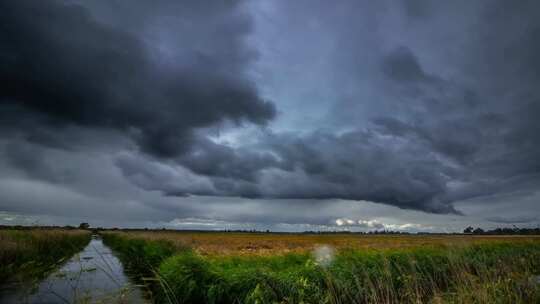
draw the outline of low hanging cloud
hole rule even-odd
[[[522,224],[533,223],[539,220],[537,216],[523,215],[525,216],[514,216],[510,217],[500,216],[488,217],[487,220],[495,223],[508,224]]]
[[[443,201],[438,196],[446,190],[445,185],[455,173],[453,168],[443,165],[434,157],[425,157],[417,147],[403,146],[391,139],[367,132],[352,132],[337,136],[326,134],[315,134],[310,137],[301,137],[280,135],[267,137],[261,145],[269,147],[261,152],[243,149],[235,149],[213,143],[211,145],[222,149],[223,153],[208,153],[210,150],[181,158],[177,162],[178,171],[183,165],[197,176],[204,176],[213,185],[204,192],[193,188],[191,194],[226,196],[240,196],[254,198],[266,198],[327,199],[336,198],[382,202],[405,208],[415,208],[438,213],[456,212],[448,201]],[[189,180],[178,179],[165,172],[158,176],[150,172],[155,165],[143,161],[137,164],[138,170],[137,174],[146,178],[147,185],[141,185],[142,179],[135,180],[133,176],[134,168],[123,162],[116,162],[125,176],[140,186],[159,190],[168,195],[178,192],[185,196],[187,189],[180,191],[174,189],[184,187]],[[407,165],[401,163],[406,159]]]

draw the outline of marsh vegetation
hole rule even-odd
[[[1,287],[5,290],[15,282],[21,283],[20,287],[34,286],[21,303],[40,303],[43,299],[53,303],[127,303],[144,302],[167,303],[540,303],[540,238],[533,236],[425,235],[294,234],[210,232],[148,231],[101,231],[98,237],[85,230],[34,229],[30,230],[0,230]],[[17,303],[21,293],[17,291],[0,299]]]
[[[463,236],[390,236],[330,235],[226,233],[146,232],[104,232],[104,241],[120,254],[120,258],[146,283],[155,302],[164,303],[540,303],[540,286],[537,281],[540,273],[540,240],[533,237]]]
[[[38,280],[59,265],[84,248],[84,247],[90,240],[90,231],[80,230],[42,229],[33,229],[31,230],[0,230],[0,284],[17,281],[26,281],[30,279],[34,279]]]

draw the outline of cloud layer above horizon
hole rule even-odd
[[[532,202],[540,193],[540,7],[537,1],[455,1],[442,3],[431,1],[209,1],[141,1],[19,0],[0,3],[0,173],[0,212],[78,217],[82,214],[104,221],[182,223],[186,222],[259,223],[352,226],[369,229],[406,227],[421,230],[435,223],[418,224],[417,212],[444,216],[446,221],[486,210],[486,223],[538,223],[540,207]],[[391,206],[375,216],[357,217],[328,210],[345,210],[353,203]],[[305,211],[317,207],[321,214]],[[415,215],[413,219],[394,209]],[[261,207],[268,216],[254,211]],[[383,222],[390,213],[395,219]]]

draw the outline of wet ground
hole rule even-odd
[[[14,285],[0,294],[0,303],[4,304],[17,303],[141,303],[147,303],[143,296],[142,290],[129,279],[120,261],[98,236],[93,236],[91,242],[79,253],[72,257],[69,261],[56,271],[51,274],[36,286],[32,287],[21,285]]]

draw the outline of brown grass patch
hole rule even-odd
[[[292,253],[299,253],[313,250],[317,245],[328,245],[338,249],[386,249],[431,246],[463,246],[488,242],[507,242],[540,241],[540,236],[485,236],[463,235],[367,235],[342,233],[344,234],[296,234],[262,233],[218,232],[194,232],[172,231],[133,231],[129,232],[116,232],[132,237],[153,240],[166,240],[170,241],[179,248],[184,247],[192,248],[202,255],[270,255]]]

